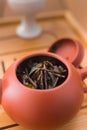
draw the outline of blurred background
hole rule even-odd
[[[46,0],[46,4],[44,10],[42,11],[46,11],[61,10],[70,10],[74,15],[78,21],[87,32],[87,0]],[[6,0],[0,0],[0,17],[10,17],[15,15],[17,15],[13,13],[11,9],[10,11],[10,8],[9,8],[7,3]]]
[[[58,15],[58,16],[45,19],[42,19],[40,22],[41,17],[39,17],[38,22],[44,31],[40,37],[33,39],[23,39],[17,36],[16,33],[16,29],[21,19],[17,19],[15,18],[11,19],[11,17],[13,17],[17,15],[11,10],[7,3],[7,0],[0,0],[0,78],[3,77],[4,74],[8,67],[17,59],[25,55],[28,55],[33,52],[42,52],[47,51],[49,46],[57,40],[58,38],[65,37],[75,38],[79,40],[83,46],[84,48],[85,53],[81,66],[87,66],[87,0],[44,0],[46,1],[45,6],[43,12],[45,12],[45,13],[57,10],[58,14],[62,14],[62,15]],[[74,119],[68,125],[64,126],[65,127],[60,130],[71,130],[69,129],[76,130],[87,130],[87,94],[83,95],[85,96],[83,104],[79,112]],[[4,127],[6,129],[11,128],[8,130],[24,130],[24,129],[13,122],[13,120],[11,120],[5,112],[2,106],[0,104],[0,130],[3,130]],[[65,14],[70,14],[73,13],[65,19]],[[72,13],[67,13],[65,12],[69,11]],[[64,14],[58,12],[60,12],[63,11],[63,13]],[[53,16],[55,16],[56,13],[55,12]],[[17,2],[20,0],[16,0]],[[86,82],[87,84],[87,80],[85,80]],[[48,13],[48,14],[52,14],[50,13]],[[71,16],[75,15],[74,16],[74,17]],[[8,19],[3,19],[6,18]],[[32,1],[34,0],[30,0]],[[13,127],[14,125],[14,129]]]

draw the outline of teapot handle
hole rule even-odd
[[[83,79],[87,78],[87,67],[81,69],[79,69],[79,72],[82,80],[85,80]],[[85,85],[84,88],[84,92],[87,93],[87,87]]]
[[[1,101],[2,91],[2,79],[0,79],[0,103],[1,105]]]

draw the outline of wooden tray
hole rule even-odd
[[[71,13],[66,11],[62,12],[59,12],[58,11],[54,12],[41,14],[38,16],[37,17],[38,23],[43,27],[43,31],[42,35],[37,38],[33,39],[22,39],[17,36],[15,32],[16,28],[20,21],[20,17],[5,19],[1,19],[0,22],[0,77],[1,79],[3,75],[7,68],[17,59],[24,55],[29,54],[33,52],[47,51],[49,46],[55,41],[60,38],[65,37],[69,37],[77,39],[81,42],[83,46],[85,51],[85,55],[83,60],[82,65],[85,66],[87,65],[86,56],[87,58],[87,51],[86,53],[87,47],[87,37],[86,33],[83,29],[75,19]],[[85,93],[84,96],[84,101],[80,110],[77,114],[73,119],[73,120],[58,130],[86,130],[87,128],[87,96]],[[5,130],[3,129],[10,130],[26,130],[26,129],[20,126],[10,119],[4,110],[2,106],[0,106],[0,130]]]

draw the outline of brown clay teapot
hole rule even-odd
[[[24,57],[18,60],[13,64],[9,67],[4,76],[0,81],[0,97],[1,103],[3,107],[10,117],[16,122],[26,128],[33,130],[49,130],[57,128],[63,125],[73,118],[80,108],[83,101],[84,93],[85,92],[87,92],[87,88],[84,88],[83,82],[82,82],[87,76],[87,68],[80,69],[76,69],[73,65],[66,60],[58,56],[58,55],[47,52],[42,52],[44,53],[34,53],[30,55]],[[19,80],[17,77],[16,73],[17,69],[20,65],[24,65],[25,62],[31,61],[35,62],[36,61],[42,61],[44,60],[50,60],[55,64],[60,64],[66,67],[67,71],[67,77],[63,83],[58,86],[54,88],[43,90],[39,90],[25,87]]]

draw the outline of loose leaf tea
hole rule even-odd
[[[59,85],[57,84],[61,84],[59,83],[64,81],[62,80],[66,78],[66,74],[67,68],[66,70],[63,66],[59,65],[60,66],[52,64],[50,61],[44,61],[42,62],[36,63],[38,62],[31,64],[33,65],[27,65],[29,66],[25,67],[23,71],[19,70],[17,72],[17,76],[24,85],[30,88],[41,89],[48,89],[53,88],[57,86]]]

